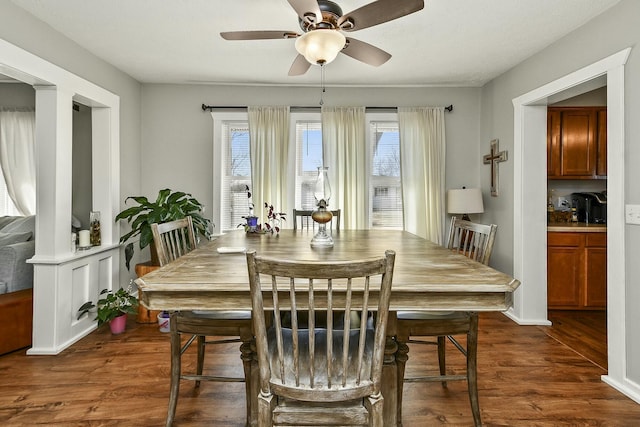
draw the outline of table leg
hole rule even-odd
[[[402,414],[403,394],[404,378],[405,368],[408,357],[409,348],[406,343],[397,340],[398,349],[396,354],[397,374],[397,379],[396,377],[397,385],[396,393],[397,399],[397,412],[396,419],[398,427],[402,427]]]
[[[396,426],[397,400],[396,390],[397,384],[397,370],[395,358],[398,347],[393,336],[388,336],[386,342],[382,378],[382,393],[384,400],[384,426]]]
[[[387,322],[387,336],[385,346],[385,350],[382,377],[382,382],[381,387],[384,400],[384,426],[397,426],[396,414],[397,410],[397,394],[396,390],[397,384],[397,376],[396,355],[398,348],[395,338],[397,330],[397,317],[395,311],[390,311]]]

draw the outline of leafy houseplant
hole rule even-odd
[[[114,292],[111,290],[105,289],[100,292],[101,297],[95,305],[92,301],[85,302],[78,310],[78,320],[85,314],[97,307],[96,313],[97,315],[95,320],[98,320],[98,327],[105,323],[110,322],[118,317],[127,314],[133,314],[137,313],[138,300],[135,296],[131,294],[131,285],[126,288],[121,288]]]
[[[211,233],[210,228],[212,224],[211,220],[202,216],[204,206],[190,194],[179,191],[173,192],[169,189],[162,189],[154,202],[150,201],[145,196],[132,196],[125,198],[125,205],[130,198],[138,204],[122,211],[116,216],[115,221],[126,219],[131,226],[131,231],[123,235],[120,239],[120,243],[124,243],[131,238],[139,235],[139,246],[141,250],[154,242],[150,224],[177,220],[191,215],[196,236],[201,235],[209,239]],[[126,268],[130,269],[130,262],[133,256],[134,245],[131,241],[125,248],[125,254]],[[158,265],[155,252],[151,250],[153,264]]]

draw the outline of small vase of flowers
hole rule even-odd
[[[246,186],[246,190],[249,201],[249,215],[241,217],[246,221],[238,225],[237,227],[243,227],[247,233],[274,233],[279,234],[281,223],[286,220],[286,213],[281,212],[277,212],[271,204],[265,202],[264,207],[266,211],[267,220],[268,221],[262,224],[258,223],[258,217],[254,215],[254,205],[251,199],[251,193],[248,185]]]

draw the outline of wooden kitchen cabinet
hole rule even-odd
[[[547,114],[547,162],[548,178],[555,179],[589,179],[606,178],[606,107],[549,107]]]
[[[606,308],[607,282],[607,262],[606,233],[588,233],[586,237],[585,258],[585,285],[584,306],[588,308]]]
[[[598,131],[596,165],[596,175],[606,177],[607,175],[607,112],[606,108],[597,109]]]
[[[549,232],[548,236],[547,251],[547,299],[549,308],[579,309],[581,305],[581,295],[584,279],[584,269],[580,267],[584,265],[584,240],[581,233],[571,233]]]
[[[606,278],[606,233],[570,232],[548,232],[547,259],[547,293],[548,309],[605,309],[607,285]]]

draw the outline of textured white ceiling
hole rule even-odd
[[[225,41],[218,35],[222,31],[253,30],[287,30],[299,32],[297,15],[286,0],[54,0],[11,0],[16,4],[98,56],[142,82],[159,83],[192,83],[318,85],[320,70],[314,66],[303,76],[289,77],[287,73],[296,53],[293,40]],[[408,16],[348,35],[379,47],[394,55],[388,62],[379,67],[371,67],[342,54],[325,68],[328,85],[420,86],[425,85],[480,86],[565,35],[615,4],[620,0],[425,0],[425,9]],[[370,0],[337,0],[345,13],[367,4]]]

